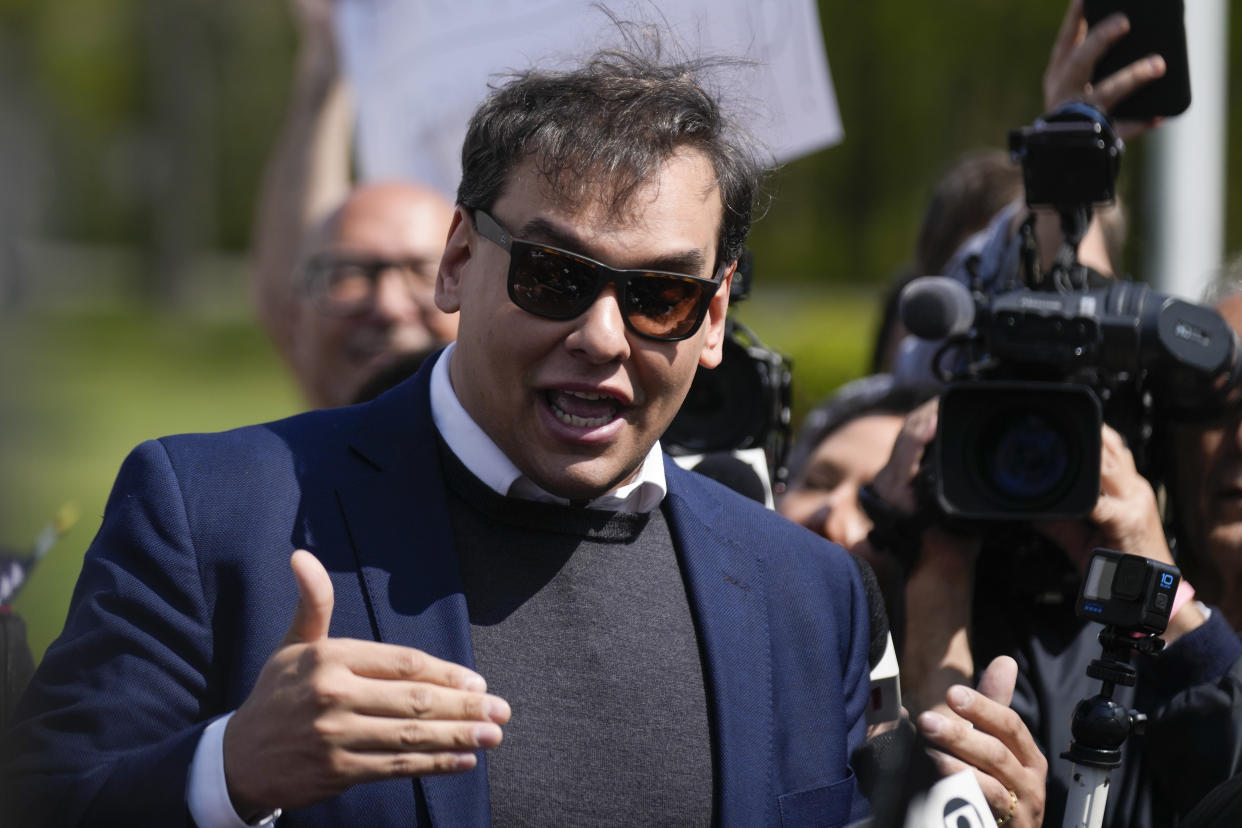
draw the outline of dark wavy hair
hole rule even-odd
[[[472,209],[491,209],[515,167],[531,158],[558,198],[572,205],[598,200],[620,216],[633,194],[672,154],[685,149],[700,150],[713,165],[724,208],[717,250],[718,264],[740,257],[770,164],[752,138],[723,110],[719,98],[706,88],[711,72],[747,63],[737,58],[701,58],[667,61],[660,37],[652,28],[615,21],[625,45],[597,52],[576,68],[558,71],[529,70],[515,74],[493,90],[471,119],[462,150],[462,178],[457,195],[458,203]]]

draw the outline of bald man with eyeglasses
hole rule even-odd
[[[451,216],[451,205],[437,193],[416,184],[389,182],[358,185],[311,237],[293,275],[285,317],[271,324],[309,402],[322,408],[353,403],[370,380],[392,367],[436,350],[456,338],[457,316],[437,309],[434,300],[435,279]]]
[[[351,165],[354,125],[352,93],[342,74],[332,0],[293,0],[292,6],[300,37],[294,76],[284,123],[267,163],[258,196],[249,282],[258,318],[289,365],[307,402],[316,408],[352,404],[383,376],[402,378],[414,372],[420,358],[454,339],[456,318],[437,309],[431,296],[453,206],[441,193],[415,182],[388,180],[353,183]]]

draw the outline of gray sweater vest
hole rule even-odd
[[[701,659],[684,583],[666,519],[659,509],[647,514],[608,512],[518,500],[495,494],[445,450],[450,510],[468,607],[477,669],[514,711],[501,745],[486,755],[493,826],[710,825],[712,820],[714,788],[711,737]]]

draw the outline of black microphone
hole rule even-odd
[[[870,624],[870,641],[868,657],[869,667],[873,669],[878,666],[887,649],[890,626],[884,598],[877,577],[868,562],[856,555],[851,555],[859,571],[868,605],[868,612]]]
[[[859,571],[867,604],[870,632],[868,656],[871,689],[866,715],[868,725],[896,720],[901,714],[899,667],[895,649],[890,632],[890,623],[883,594],[876,575],[867,561],[856,555],[851,555]]]
[[[924,340],[940,340],[969,331],[975,319],[975,302],[968,289],[960,282],[952,278],[940,276],[925,276],[914,279],[902,290],[899,300],[899,315],[904,326],[914,335]]]
[[[728,452],[708,453],[692,470],[708,477],[753,500],[766,505],[767,499],[767,488],[759,475],[749,464]]]

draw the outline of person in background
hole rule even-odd
[[[911,279],[927,275],[941,275],[954,254],[969,237],[985,228],[997,213],[1022,197],[1023,191],[1020,169],[1006,151],[983,148],[958,157],[939,178],[925,207],[916,241],[914,259],[909,268],[890,281],[885,290],[880,321],[872,348],[871,374],[891,372],[901,339],[907,334],[897,312],[901,292]]]
[[[790,484],[777,503],[777,510],[786,517],[845,547],[875,571],[895,646],[901,653],[905,636],[905,570],[890,554],[876,554],[867,539],[874,525],[859,501],[859,488],[873,479],[887,461],[908,413],[928,397],[925,391],[896,383],[890,375],[871,375],[846,383],[808,413],[799,427],[787,462]],[[985,698],[1003,707],[1010,706],[1018,665],[1009,657],[1000,657],[978,677],[976,691],[965,686],[976,679],[963,673],[941,686],[944,711],[952,708],[954,701]],[[1047,764],[1037,750],[1026,755],[1014,750],[1014,757],[1022,757],[1022,770],[1013,772],[1013,811],[998,811],[997,818],[1010,817],[1022,809],[1018,824],[1041,822]],[[919,718],[919,726],[930,725],[936,732],[923,730],[933,745],[963,724],[959,716]],[[965,766],[948,751],[935,750],[930,753],[940,773],[951,773]],[[1024,742],[1033,739],[1024,726],[1014,725]],[[873,784],[868,772],[866,782],[879,786],[878,796],[885,796],[882,777]],[[891,761],[881,749],[879,762]],[[880,744],[890,733],[875,740]]]
[[[434,304],[434,281],[452,215],[452,205],[440,194],[415,182],[385,181],[354,185],[351,179],[352,107],[349,90],[342,76],[334,26],[334,0],[297,0],[293,7],[302,34],[288,112],[263,177],[253,235],[251,288],[259,319],[290,366],[308,403],[319,408],[353,403],[367,383],[399,362],[412,374],[418,358],[454,339],[457,316],[440,311]]]
[[[865,539],[873,526],[857,500],[858,487],[874,478],[886,462],[905,417],[926,395],[917,389],[896,384],[891,376],[882,374],[863,377],[841,386],[807,414],[798,428],[787,462],[789,485],[777,504],[778,511],[786,517],[849,549]]]
[[[1242,630],[1242,409],[1231,408],[1209,423],[1176,424],[1168,431],[1164,461],[1169,480],[1169,521],[1178,543],[1179,564],[1205,601],[1219,607],[1234,630]],[[1225,280],[1214,288],[1208,299],[1234,330],[1242,336],[1242,257],[1228,268]]]
[[[866,487],[862,500],[877,527],[867,539],[873,553],[892,556],[907,573],[904,597],[906,620],[901,662],[904,696],[911,709],[943,714],[943,687],[969,678],[999,653],[1014,656],[1020,671],[1012,704],[1050,757],[1069,747],[1071,714],[1079,701],[1098,692],[1099,682],[1086,676],[1087,663],[1101,653],[1094,628],[1076,617],[1073,609],[1082,573],[1093,548],[1104,547],[1173,564],[1152,485],[1138,473],[1132,454],[1118,433],[1105,426],[1101,436],[1100,496],[1091,513],[1082,520],[1006,524],[1004,533],[985,523],[943,519],[929,504],[920,474],[924,453],[937,433],[937,405],[930,401],[908,415],[885,467]],[[1166,761],[1192,750],[1185,718],[1203,709],[1195,700],[1242,656],[1242,646],[1219,615],[1196,601],[1188,585],[1175,602],[1162,654],[1140,660],[1138,687],[1120,692],[1119,701],[1149,714],[1146,734],[1127,740],[1122,767],[1114,773],[1104,823],[1113,827],[1169,825],[1193,805],[1184,794],[1219,776],[1220,767]],[[1133,90],[1164,72],[1163,61],[1154,56],[1137,61],[1094,87],[1088,81],[1093,64],[1128,28],[1122,15],[1109,17],[1087,30],[1079,0],[1069,6],[1044,78],[1046,110],[1072,99],[1082,99],[1105,112]],[[985,280],[1000,273],[1024,209],[1019,206],[1003,212],[954,259],[974,255]],[[1107,223],[1096,217],[1078,250],[1078,259],[1105,276],[1112,275],[1115,252],[1108,240]],[[1046,817],[1050,824],[1060,824],[1073,781],[1068,760],[1050,758]],[[1054,215],[1035,211],[1042,260],[1061,243]],[[904,374],[899,356],[898,374],[907,381],[928,381],[928,368],[909,363]],[[1117,132],[1131,138],[1153,124],[1120,122]],[[1237,749],[1226,734],[1235,730],[1218,731],[1222,752]]]
[[[923,382],[928,372],[926,355],[915,338],[907,335],[897,312],[901,291],[914,277],[946,274],[967,282],[975,269],[993,275],[1007,270],[1018,257],[1019,229],[1031,212],[1025,204],[1021,168],[1001,150],[980,150],[963,156],[952,164],[937,183],[925,209],[911,267],[887,286],[872,352],[872,373],[893,372],[904,382]],[[1164,60],[1156,55],[1140,59],[1093,86],[1090,82],[1092,68],[1112,43],[1125,36],[1129,25],[1124,15],[1113,15],[1088,30],[1080,0],[1070,0],[1042,79],[1045,113],[1068,101],[1082,101],[1105,112],[1136,89],[1165,74]],[[1097,205],[1077,255],[1081,261],[1107,277],[1122,272],[1122,254],[1128,223],[1124,205],[1118,197],[1111,205]],[[1061,244],[1060,220],[1053,209],[1036,208],[1034,228],[1042,262],[1050,262]],[[1159,122],[1122,120],[1113,124],[1123,141],[1138,137]]]
[[[1208,619],[1239,632],[1242,625],[1242,511],[1239,507],[1242,478],[1242,410],[1235,404],[1207,423],[1176,423],[1154,437],[1166,484],[1165,523],[1175,541],[1178,566],[1213,616]],[[1152,762],[1166,776],[1179,782],[1167,790],[1182,812],[1192,810],[1184,825],[1233,825],[1239,822],[1238,772],[1242,767],[1242,747],[1234,736],[1242,730],[1242,660],[1240,656],[1223,672],[1173,700],[1164,711],[1161,726],[1150,736]],[[1242,257],[1227,267],[1223,279],[1211,288],[1207,298],[1236,332],[1242,329]],[[1195,773],[1181,773],[1182,768],[1195,768]]]

